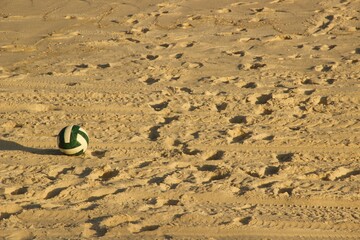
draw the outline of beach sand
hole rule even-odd
[[[7,239],[315,239],[360,239],[360,0],[310,0],[238,1],[226,0],[134,1],[88,0],[74,1],[2,0],[0,11],[0,238]],[[89,133],[90,145],[85,155],[73,157],[62,155],[57,149],[56,136],[64,126],[79,124]]]

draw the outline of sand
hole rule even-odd
[[[0,10],[0,239],[317,239],[360,239],[360,11],[360,0],[337,0],[211,1],[207,0],[167,1],[118,1],[90,0],[74,1],[2,0]],[[73,157],[63,155],[57,150],[56,136],[64,126],[80,124],[90,134],[90,147],[84,155]]]

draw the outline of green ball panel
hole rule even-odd
[[[66,149],[72,149],[80,146],[81,145],[80,143],[76,141],[76,142],[67,143],[65,144],[66,143],[59,144],[59,148]]]
[[[71,149],[77,147],[81,145],[77,140],[77,135],[79,134],[83,135],[81,136],[85,135],[80,133],[83,133],[79,131],[80,126],[74,125],[72,128],[72,130],[70,136],[70,141],[69,143],[65,143],[65,131],[67,127],[63,128],[58,135],[58,147],[64,149]],[[88,138],[87,135],[85,139],[88,141]]]
[[[64,128],[59,132],[58,137],[58,146],[59,148],[63,148],[65,143],[64,142],[64,134],[66,127]]]
[[[89,145],[89,140],[88,135],[81,131],[79,131],[78,134],[79,134],[84,137],[84,138]]]

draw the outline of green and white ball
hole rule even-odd
[[[79,155],[85,152],[88,146],[89,142],[89,138],[87,133],[84,129],[77,125],[71,125],[62,129],[58,135],[57,140],[60,151],[67,155]]]

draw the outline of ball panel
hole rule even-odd
[[[83,151],[85,151],[87,148],[88,144],[86,140],[82,135],[78,134],[77,139],[78,143],[83,147]]]
[[[89,143],[89,139],[87,134],[82,131],[79,131],[78,133],[78,137],[79,135],[82,136],[86,141],[88,145]]]
[[[68,155],[78,155],[83,153],[84,151],[84,150],[83,146],[77,146],[79,147],[69,149],[65,149],[59,148],[61,152],[62,152]]]
[[[59,148],[64,148],[64,143],[65,145],[64,140],[64,134],[66,127],[64,128],[59,132],[58,137],[58,144]]]
[[[77,136],[79,131],[78,131],[80,127],[81,126],[75,125],[70,126],[72,127],[71,130],[71,135],[70,139],[71,137],[71,142],[73,143],[77,143]]]
[[[72,143],[65,144],[63,143],[59,145],[59,148],[66,149],[70,149],[75,148],[81,146],[81,145],[77,140],[75,141],[70,142]]]
[[[67,127],[66,127],[63,135],[64,137],[64,143],[69,143],[73,141],[70,141],[74,139],[72,139],[74,134],[73,129],[73,127],[75,126],[71,125]]]
[[[81,126],[79,129],[79,132],[83,132],[84,134],[88,136],[88,134]]]

